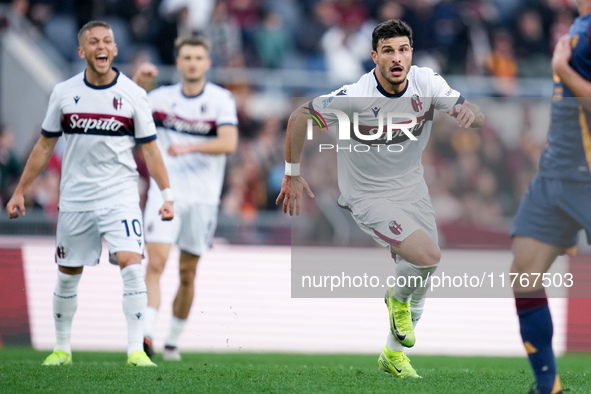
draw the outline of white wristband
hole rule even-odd
[[[285,175],[290,176],[300,176],[300,163],[293,163],[285,162]]]
[[[166,188],[166,189],[160,191],[165,202],[168,201],[174,201],[174,198],[172,190],[170,188]]]

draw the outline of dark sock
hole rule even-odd
[[[529,298],[522,298],[516,295],[516,306],[520,324],[520,332],[536,381],[536,387],[540,390],[542,394],[550,394],[560,391],[560,384],[558,379],[556,363],[552,347],[553,325],[545,290],[541,289],[527,294]],[[555,391],[555,383],[558,383]]]

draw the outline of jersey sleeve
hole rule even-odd
[[[308,108],[309,114],[316,122],[325,123],[326,126],[332,126],[338,124],[338,116],[330,111],[331,110],[339,110],[350,116],[351,108],[351,99],[347,94],[347,89],[344,87],[330,93],[330,94],[317,97],[309,102]]]
[[[235,99],[229,91],[226,91],[224,95],[224,99],[219,102],[218,112],[216,116],[216,127],[224,125],[230,125],[237,126],[238,124],[237,112]]]
[[[139,93],[136,103],[134,114],[135,139],[137,143],[141,144],[149,142],[156,139],[156,129],[152,113],[151,105],[146,92],[142,89],[138,89]]]
[[[440,75],[431,71],[432,73],[432,94],[434,106],[438,110],[448,112],[455,104],[462,104],[465,100],[463,96],[457,91],[450,87],[445,79]]]
[[[49,102],[46,114],[44,120],[42,124],[42,128],[41,132],[44,136],[49,137],[60,137],[62,134],[62,128],[61,124],[62,114],[59,97],[59,86],[55,86],[50,96]]]

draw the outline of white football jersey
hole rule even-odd
[[[192,97],[184,96],[181,83],[157,88],[148,94],[158,132],[158,142],[169,176],[170,184],[177,200],[218,206],[222,189],[226,162],[226,154],[208,154],[196,152],[173,156],[168,153],[168,149],[171,144],[180,145],[193,145],[205,142],[217,136],[217,127],[224,125],[237,125],[236,105],[231,92],[210,82],[206,82],[203,90],[199,95]],[[152,178],[150,190],[158,190],[155,182]]]
[[[406,88],[398,94],[389,94],[378,83],[375,69],[362,76],[358,82],[344,86],[328,95],[316,98],[310,104],[322,117],[330,129],[339,129],[337,116],[327,111],[334,109],[344,112],[350,119],[350,139],[339,138],[337,143],[338,181],[341,196],[338,201],[340,205],[352,207],[355,203],[368,199],[384,198],[393,201],[415,202],[427,195],[428,191],[423,175],[421,156],[430,136],[434,109],[447,112],[456,104],[464,101],[459,92],[452,89],[442,77],[431,69],[412,66],[407,75],[408,82]],[[387,114],[399,114],[391,117],[391,124],[411,123],[413,119],[409,115],[416,117],[417,124],[407,130],[418,139],[413,141],[396,126],[388,141],[386,132]],[[368,136],[382,135],[379,139],[370,141],[363,140],[354,131],[354,117],[357,113],[359,135]],[[383,126],[382,133],[377,132],[381,117]]]
[[[42,134],[49,137],[58,137],[63,134],[66,143],[63,155],[59,207],[60,211],[86,211],[98,209],[116,204],[139,203],[138,182],[138,175],[132,150],[136,143],[145,143],[156,139],[156,132],[146,92],[131,80],[120,72],[111,84],[103,86],[93,86],[85,79],[85,72],[81,72],[69,79],[56,85],[51,94],[46,115],[42,125]]]

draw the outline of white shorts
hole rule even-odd
[[[92,211],[70,212],[59,211],[56,234],[57,247],[56,252],[56,262],[60,265],[68,267],[93,266],[98,264],[102,249],[102,238],[107,242],[110,254],[114,254],[123,251],[143,254],[142,217],[139,205],[135,204],[128,205],[117,205]],[[116,260],[111,258],[111,262],[116,264]]]
[[[174,201],[174,219],[170,221],[162,221],[158,212],[162,204],[163,199],[159,195],[155,198],[154,194],[149,194],[144,213],[145,231],[145,236],[146,242],[153,243],[160,243],[177,244],[181,250],[192,254],[196,256],[201,256],[211,245],[216,227],[217,223],[218,206],[183,202],[184,201]]]
[[[431,203],[430,196],[427,195],[419,201],[412,203],[400,203],[382,199],[370,200],[360,203],[354,205],[351,210],[352,216],[360,228],[382,246],[389,248],[392,246],[398,247],[403,240],[417,230],[422,229],[438,244],[438,234],[435,219],[434,210]]]

